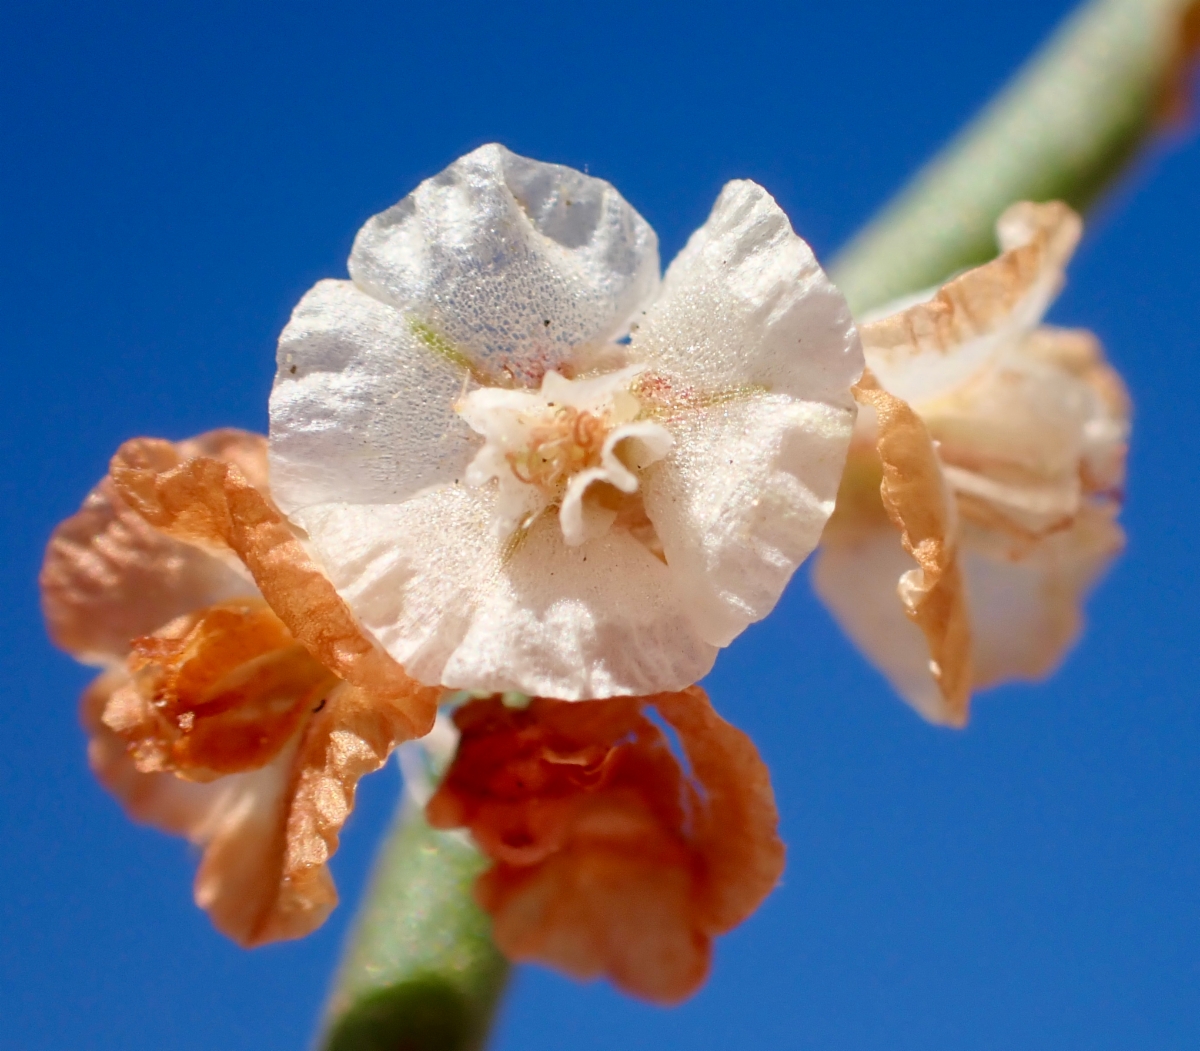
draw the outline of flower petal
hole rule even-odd
[[[107,727],[101,717],[111,698],[129,681],[121,671],[111,671],[98,679],[85,694],[80,715],[89,736],[89,759],[99,780],[122,804],[132,818],[189,839],[204,850],[195,883],[196,900],[220,931],[246,948],[304,936],[321,925],[338,900],[326,863],[338,847],[340,830],[353,807],[357,780],[382,766],[394,745],[408,735],[410,725],[395,708],[379,705],[365,693],[343,683],[333,691],[300,733],[270,765],[199,785],[162,772],[139,773],[123,741]]]
[[[39,580],[48,630],[55,643],[86,663],[111,664],[124,661],[132,638],[150,634],[185,612],[232,598],[254,595],[257,589],[240,563],[167,536],[150,525],[122,499],[107,476],[89,494],[79,511],[56,528],[48,544]],[[239,431],[229,430],[212,432],[178,444],[181,456],[204,454],[240,464],[252,478],[265,479],[267,445],[262,437]]]
[[[657,239],[652,229],[610,184],[565,167],[528,160],[492,143],[462,157],[396,205],[369,220],[359,232],[349,262],[351,277],[362,290],[409,316],[435,339],[468,359],[474,369],[527,386],[536,385],[545,372],[568,363],[585,348],[594,348],[622,334],[632,316],[656,291],[659,279]]]
[[[862,357],[848,308],[769,194],[751,182],[732,182],[722,192],[709,219],[670,266],[660,299],[652,307],[633,338],[632,357],[649,368],[648,397],[662,401],[675,446],[664,460],[644,472],[645,508],[660,538],[669,567],[685,593],[700,636],[721,647],[773,608],[793,571],[814,548],[832,509],[855,414],[849,387],[862,370]]]
[[[648,699],[676,731],[705,802],[698,812],[694,840],[707,865],[700,898],[703,903],[702,929],[711,934],[724,933],[746,920],[776,886],[784,869],[785,850],[777,832],[779,818],[768,770],[750,737],[718,716],[702,688],[695,686],[677,693],[662,694]]]
[[[878,452],[882,467],[881,500],[893,527],[900,531],[900,546],[918,565],[898,557],[883,529],[841,529],[835,519],[827,533],[826,553],[814,579],[819,592],[850,633],[908,701],[930,720],[960,727],[966,723],[971,687],[971,630],[958,554],[956,511],[929,433],[920,418],[906,403],[877,387],[869,371],[854,393],[875,411],[878,422]],[[887,610],[874,610],[886,579],[892,579],[905,613],[925,638],[916,655],[904,651],[914,644],[913,633],[900,631]],[[928,690],[927,675],[937,686],[936,696]]]
[[[420,737],[432,727],[439,691],[421,687],[367,635],[275,507],[235,466],[203,455],[184,460],[170,443],[152,439],[137,439],[124,444],[113,459],[111,476],[120,495],[150,523],[176,538],[231,550],[246,564],[265,599],[295,638],[336,675],[370,693],[379,703],[391,707],[408,721],[410,737]]]
[[[1037,324],[1062,285],[1064,271],[1083,229],[1078,215],[1062,202],[1039,204],[1024,202],[1012,206],[998,219],[997,230],[1002,252],[994,261],[972,269],[942,286],[932,297],[900,310],[888,306],[877,312],[878,319],[861,324],[860,331],[867,362],[885,389],[915,405],[959,385]]]
[[[716,651],[696,635],[686,605],[666,567],[629,534],[613,532],[567,548],[554,515],[541,515],[526,532],[507,542],[492,533],[489,492],[452,487],[427,492],[400,505],[368,507],[341,504],[308,509],[294,517],[330,570],[332,581],[370,632],[421,682],[489,692],[514,691],[563,699],[645,693],[685,686],[702,677],[712,666]]]
[[[272,497],[288,512],[331,501],[368,504],[398,502],[428,486],[461,479],[479,442],[453,408],[467,378],[464,368],[431,345],[400,311],[364,293],[348,281],[321,281],[301,300],[279,340],[277,377],[271,396],[271,463]]]
[[[1115,506],[1085,505],[1070,528],[1048,536],[1033,547],[1014,550],[969,526],[964,538],[964,568],[970,601],[974,646],[974,685],[978,690],[1011,680],[1039,680],[1054,672],[1082,630],[1081,606],[1088,593],[1123,547],[1125,535],[1113,519]]]
[[[864,359],[847,302],[819,266],[809,246],[794,233],[784,212],[763,188],[749,181],[732,181],[723,190],[705,224],[695,232],[667,271],[661,294],[639,321],[630,349],[630,357],[674,384],[680,397],[699,396],[700,403],[754,391],[770,392],[834,408],[851,424],[855,410],[848,389],[861,372]]]
[[[1104,363],[1097,341],[1088,333],[1040,328],[960,389],[925,404],[921,413],[939,447],[939,452],[964,517],[1031,540],[1068,525],[1091,494],[1118,494],[1123,484],[1129,407],[1120,377]]]

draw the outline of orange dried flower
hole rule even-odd
[[[767,770],[749,738],[717,716],[701,688],[694,687],[679,693],[569,703],[537,697],[523,709],[507,708],[499,698],[473,701],[454,715],[462,735],[455,760],[425,811],[435,828],[467,828],[494,865],[477,882],[476,897],[493,919],[496,943],[512,959],[545,962],[582,979],[606,975],[626,991],[664,1004],[682,1000],[701,985],[709,968],[713,938],[748,918],[775,885],[783,868],[784,848],[776,833],[777,815]],[[689,776],[671,751],[666,735],[646,714],[655,707],[677,734],[691,771]]]
[[[225,429],[177,444],[143,438],[124,444],[106,477],[51,537],[40,578],[49,633],[66,651],[106,670],[85,693],[81,711],[92,768],[133,818],[186,837],[205,848],[195,885],[195,897],[221,931],[246,946],[305,935],[322,923],[338,899],[326,866],[351,807],[358,778],[382,765],[394,744],[426,732],[433,719],[439,691],[419,686],[364,633],[273,506],[266,485],[266,442],[259,436]]]

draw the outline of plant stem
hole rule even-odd
[[[487,862],[463,838],[431,829],[405,793],[392,831],[380,855],[328,1005],[319,1047],[326,1051],[474,1051],[485,1044],[491,1019],[507,980],[509,965],[490,942],[490,919],[475,905],[470,887]]]
[[[1189,64],[1200,47],[1200,3],[1195,0],[1094,0],[1077,10],[1001,92],[838,256],[830,271],[857,314],[937,283],[958,270],[981,262],[995,255],[994,222],[1001,212],[1016,200],[1065,200],[1082,212],[1123,170],[1150,136],[1182,118],[1185,107]]]

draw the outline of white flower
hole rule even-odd
[[[751,182],[732,182],[661,282],[655,233],[609,184],[563,167],[530,161],[491,144],[461,159],[360,230],[349,263],[351,281],[322,281],[301,301],[281,338],[271,409],[272,492],[363,624],[412,675],[427,684],[573,699],[680,689],[707,673],[718,649],[773,607],[792,572],[814,547],[832,507],[856,411],[848,389],[863,367],[860,347],[847,306],[769,195]]]
[[[1055,668],[1080,631],[1083,598],[1124,543],[1115,519],[1122,497],[1130,405],[1122,383],[1090,333],[1039,324],[1059,288],[1082,228],[1078,216],[1062,203],[1016,203],[997,222],[1000,256],[921,297],[883,310],[860,326],[869,370],[857,392],[863,404],[836,512],[824,536],[813,583],[841,625],[905,698],[931,722],[964,725],[972,691],[1015,679],[1041,678]]]

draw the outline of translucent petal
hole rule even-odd
[[[425,683],[498,692],[511,690],[563,699],[656,692],[690,685],[710,670],[716,651],[698,637],[672,573],[629,534],[615,532],[567,548],[554,515],[542,514],[527,532],[505,542],[491,530],[491,493],[452,487],[426,492],[398,506],[333,505],[305,510],[296,517],[330,571],[333,582],[365,626],[412,675]]]
[[[321,281],[302,299],[279,340],[277,377],[271,396],[271,493],[285,512],[326,502],[396,503],[425,487],[461,478],[478,442],[453,407],[469,377],[461,366],[406,321],[404,313],[371,297],[345,281]]]
[[[1040,680],[1055,670],[1082,630],[1082,605],[1088,593],[1123,547],[1124,534],[1113,518],[1113,507],[1086,506],[1069,529],[1048,536],[1030,550],[1010,551],[993,536],[968,527],[964,540],[964,566],[972,619],[975,686],[980,689],[1011,680]]]
[[[466,357],[481,374],[535,386],[545,372],[568,363],[585,348],[593,348],[622,334],[634,313],[655,293],[659,280],[657,239],[652,229],[610,184],[565,167],[528,160],[494,143],[475,150],[425,182],[401,202],[368,221],[358,234],[349,262],[351,277],[360,288],[403,313],[436,340]]]
[[[669,268],[660,299],[651,307],[634,337],[631,356],[650,370],[659,386],[650,393],[662,401],[674,447],[665,459],[644,472],[645,506],[703,638],[720,647],[772,609],[795,568],[814,548],[832,508],[855,415],[849,387],[862,371],[862,357],[847,305],[769,195],[751,182],[732,182],[724,189],[709,218]]]
[[[860,326],[867,362],[885,389],[922,409],[922,403],[963,383],[1036,326],[1063,284],[1063,273],[1082,232],[1080,218],[1060,201],[1041,204],[1022,202],[1010,207],[996,223],[1002,253],[995,259],[946,283],[927,300],[878,311],[881,316]]]
[[[629,356],[677,385],[680,398],[707,401],[750,390],[785,395],[799,400],[822,403],[844,412],[848,428],[854,417],[849,388],[862,371],[863,361],[859,340],[845,299],[821,269],[808,245],[794,233],[785,214],[765,190],[750,181],[733,181],[724,188],[704,226],[695,232],[668,269],[660,296],[638,321]]]
[[[851,414],[817,403],[806,403],[775,395],[758,395],[683,416],[670,427],[676,444],[664,459],[646,470],[642,485],[646,510],[661,542],[674,581],[687,598],[687,607],[700,635],[713,646],[725,646],[747,626],[769,614],[796,568],[816,546],[833,506],[851,424]]]
[[[107,476],[90,493],[77,513],[57,526],[48,544],[39,581],[47,627],[54,641],[82,661],[101,665],[123,662],[133,638],[150,634],[183,613],[227,599],[255,595],[256,587],[240,563],[167,536],[149,524],[122,499]],[[265,479],[266,444],[261,436],[225,429],[177,444],[181,455],[207,454],[239,465],[257,483]]]

